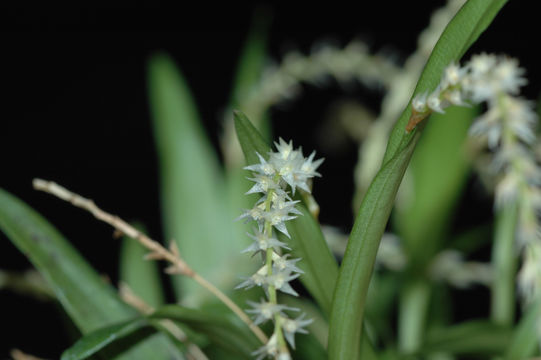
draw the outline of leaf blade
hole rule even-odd
[[[62,306],[82,333],[86,334],[99,328],[105,326],[128,319],[136,315],[136,311],[122,302],[112,287],[104,282],[100,277],[59,232],[46,220],[22,201],[0,188],[0,228],[8,237],[29,259],[48,282]],[[152,356],[158,359],[181,358],[175,348],[165,338],[157,337],[140,343],[120,355],[117,359],[145,359]]]
[[[246,359],[252,359],[251,353],[261,345],[257,338],[253,335],[243,323],[238,322],[236,318],[216,315],[194,309],[187,308],[177,305],[167,305],[159,309],[149,316],[150,319],[168,319],[180,322],[186,325],[195,331],[205,334],[215,344]]]
[[[175,240],[183,257],[198,273],[219,287],[232,289],[237,280],[234,273],[230,272],[232,262],[243,267],[238,250],[243,248],[247,241],[244,237],[234,237],[233,220],[236,216],[230,214],[227,210],[223,175],[215,154],[205,134],[193,99],[185,80],[170,58],[162,54],[152,58],[149,64],[149,93],[155,136],[161,168],[161,192],[164,228],[167,238]],[[209,299],[210,294],[189,279],[178,277],[174,283],[177,296],[184,296],[183,302],[196,306]],[[213,226],[200,226],[203,221]]]
[[[391,134],[380,172],[376,176],[363,200],[361,207],[354,225],[342,264],[334,294],[330,325],[329,356],[334,359],[354,359],[358,357],[359,342],[365,301],[371,274],[380,240],[387,222],[397,190],[423,127],[423,123],[410,133],[405,133],[405,127],[411,113],[411,104],[409,104],[398,120]],[[422,92],[431,90],[436,87],[444,68],[451,62],[459,59],[485,28],[489,25],[493,18],[506,1],[502,0],[487,1],[481,0],[470,0],[461,9],[445,29],[434,49],[420,78],[412,97]],[[391,182],[386,177],[392,177]],[[352,307],[351,304],[360,304]],[[363,261],[362,266],[358,261]]]
[[[80,360],[88,358],[112,343],[133,333],[143,327],[148,325],[145,319],[138,318],[140,319],[130,320],[117,324],[111,325],[91,332],[80,339],[72,346],[62,353],[61,360]]]

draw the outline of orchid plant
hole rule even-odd
[[[368,53],[368,47],[356,41],[342,49],[326,46],[309,55],[290,53],[279,66],[263,67],[264,50],[258,36],[248,39],[230,109],[223,120],[222,146],[225,171],[220,166],[198,120],[197,112],[182,76],[168,56],[155,56],[149,67],[150,100],[160,163],[163,221],[167,242],[156,241],[133,225],[101,209],[93,202],[49,180],[34,179],[33,186],[91,213],[125,238],[121,263],[126,275],[116,289],[105,282],[49,222],[16,197],[0,189],[0,229],[30,260],[38,271],[32,279],[0,272],[0,287],[17,282],[60,303],[82,336],[60,356],[64,360],[93,358],[138,359],[336,359],[456,359],[470,355],[484,358],[523,359],[541,355],[541,191],[540,142],[536,129],[538,118],[531,102],[520,97],[521,87],[527,83],[526,72],[513,57],[482,53],[460,60],[505,4],[505,0],[448,0],[419,39],[419,49],[400,67],[382,55]],[[272,149],[266,132],[269,107],[300,94],[300,83],[322,83],[322,77],[331,75],[338,81],[354,80],[380,84],[386,91],[379,117],[363,113],[341,124],[359,144],[359,163],[355,169],[354,224],[349,234],[319,222],[319,205],[312,189],[317,187],[323,161],[313,150],[308,157],[283,133]],[[471,168],[495,199],[493,231],[475,228],[456,236],[449,227]],[[488,287],[490,296],[490,317],[455,323],[450,319],[449,288]],[[163,304],[155,260],[166,261],[177,301],[173,304]],[[480,262],[468,256],[491,235],[491,262]],[[11,354],[14,359],[35,359],[16,349]],[[393,210],[392,226],[387,226]]]

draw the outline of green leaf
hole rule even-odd
[[[140,319],[131,320],[102,328],[89,333],[79,340],[62,354],[61,360],[79,360],[86,359],[112,343],[128,336],[148,325],[147,319],[139,318]]]
[[[515,241],[519,210],[518,205],[518,201],[506,203],[506,206],[496,210],[496,215],[492,248],[491,262],[493,274],[493,280],[491,286],[491,319],[496,323],[502,325],[512,326],[514,322],[516,301],[515,293],[518,259]]]
[[[329,314],[334,286],[338,271],[337,264],[324,239],[319,225],[303,204],[296,207],[304,214],[296,219],[287,223],[287,228],[292,238],[284,240],[291,246],[293,255],[302,259],[297,265],[306,272],[299,278],[314,298],[325,314]],[[253,164],[259,162],[256,152],[267,158],[270,148],[259,133],[243,113],[237,110],[234,114],[236,131],[244,154],[248,163]]]
[[[470,167],[466,152],[465,144],[469,127],[477,112],[477,108],[457,107],[448,108],[445,114],[434,114],[424,130],[411,161],[408,174],[411,186],[402,186],[399,195],[399,202],[394,213],[394,222],[408,254],[410,264],[422,269],[441,248],[442,242],[446,237],[453,212],[465,184]]]
[[[65,310],[82,333],[86,334],[101,327],[129,319],[136,316],[136,311],[121,301],[113,288],[104,282],[100,277],[58,231],[40,215],[14,196],[0,189],[0,228],[7,236],[29,259],[47,281]],[[127,350],[119,359],[161,359],[180,358],[180,354],[164,337],[154,337]]]
[[[154,129],[161,170],[161,194],[165,232],[167,239],[174,239],[184,259],[202,276],[217,286],[224,289],[232,289],[238,280],[233,268],[242,274],[244,263],[248,271],[248,263],[240,260],[240,251],[249,241],[244,237],[234,236],[233,221],[236,215],[232,216],[227,210],[225,189],[223,175],[213,150],[205,135],[193,100],[187,85],[171,59],[165,55],[153,56],[149,64],[149,94],[154,123]],[[190,279],[183,277],[175,277],[175,287],[178,296],[182,293],[184,304],[199,305],[211,295]]]
[[[535,355],[538,348],[538,333],[536,330],[537,323],[541,315],[541,299],[540,299],[531,303],[524,314],[511,337],[509,345],[505,353],[504,359],[510,360],[521,359],[525,359]]]
[[[352,231],[341,268],[334,294],[331,316],[329,344],[329,354],[332,359],[356,359],[361,335],[361,324],[368,287],[378,246],[393,205],[393,201],[420,132],[416,132],[416,135],[405,149],[383,166],[374,179],[364,198],[356,221]]]
[[[176,305],[166,305],[155,312],[149,317],[152,319],[170,319],[184,324],[193,330],[207,336],[211,342],[243,358],[252,359],[251,353],[262,345],[249,329],[235,317],[212,314],[194,309],[190,309]]]
[[[405,132],[405,127],[411,113],[411,103],[403,112],[392,132],[382,166],[365,195],[352,231],[341,267],[334,294],[330,325],[329,348],[329,357],[336,360],[347,359],[357,359],[366,296],[378,246],[392,208],[395,196],[422,129],[423,123],[409,134]],[[439,81],[443,70],[451,62],[459,59],[473,42],[488,25],[506,0],[470,0],[461,9],[443,32],[430,57],[415,90],[414,95],[435,88]]]
[[[289,239],[284,239],[290,246],[295,257],[302,258],[297,264],[305,273],[299,278],[301,281],[319,305],[326,316],[329,316],[332,303],[332,296],[336,279],[338,275],[338,266],[323,236],[319,225],[304,205],[300,204],[296,207],[303,215],[287,223],[287,228],[291,238]]]
[[[443,114],[434,114],[424,130],[423,135],[417,146],[403,184],[400,189],[394,215],[394,222],[399,235],[403,241],[408,260],[408,269],[411,275],[420,279],[411,279],[402,285],[400,300],[398,324],[399,334],[399,347],[403,350],[415,350],[420,345],[426,320],[431,291],[424,277],[425,269],[446,240],[453,213],[469,173],[469,165],[465,145],[468,129],[477,112],[476,108],[458,107],[451,107]]]
[[[435,329],[427,333],[426,340],[422,348],[421,352],[426,354],[439,352],[460,355],[466,354],[473,355],[501,355],[509,342],[511,331],[509,328],[496,325],[484,320],[475,320],[445,328]]]
[[[259,81],[264,68],[267,50],[266,49],[267,31],[269,26],[270,20],[267,8],[260,8],[255,11],[250,31],[244,45],[240,56],[235,75],[233,88],[231,93],[232,97],[230,101],[230,108],[234,108],[240,106],[249,95],[250,92]]]
[[[234,219],[238,217],[242,209],[250,208],[257,199],[257,195],[242,196],[250,187],[250,182],[246,177],[246,172],[240,167],[242,163],[242,153],[235,137],[234,121],[232,109],[239,108],[249,113],[253,113],[246,104],[249,96],[261,78],[266,57],[266,44],[268,28],[270,20],[267,8],[257,8],[254,13],[251,28],[242,50],[237,66],[228,108],[229,110],[224,119],[224,132],[222,136],[222,144],[224,159],[226,167],[225,181],[226,185],[228,209]],[[251,230],[251,225],[240,222],[235,222],[234,227],[236,231],[235,236],[241,238],[246,238],[246,233]],[[264,127],[268,128],[268,121],[264,121]],[[263,121],[258,121],[261,126]],[[252,272],[257,271],[253,268]]]
[[[155,308],[162,306],[164,302],[163,291],[160,275],[157,262],[153,261],[148,261],[143,259],[148,250],[137,241],[133,239],[123,236],[120,257],[120,280],[125,283],[133,290],[135,294],[142,299],[148,304]],[[144,228],[139,223],[134,226],[141,231],[145,232]]]
[[[245,114],[240,111],[236,110],[232,113],[234,113],[235,128],[237,136],[246,160],[247,164],[251,164],[260,163],[256,153],[258,153],[267,159],[268,153],[271,149],[263,137],[250,121]]]

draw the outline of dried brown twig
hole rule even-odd
[[[15,360],[44,360],[46,359],[39,358],[25,353],[18,349],[12,349],[10,353],[11,357]]]
[[[91,200],[74,193],[59,185],[53,182],[40,179],[33,179],[33,185],[34,189],[49,193],[78,207],[88,211],[98,219],[110,225],[123,234],[138,241],[151,252],[146,255],[145,259],[150,260],[162,260],[167,261],[171,264],[165,271],[170,274],[184,275],[191,278],[214,295],[221,301],[244,322],[262,343],[266,343],[268,339],[261,329],[256,325],[252,321],[231,299],[212,284],[195,272],[181,257],[176,244],[172,241],[168,249],[139,231],[117,216],[113,215],[102,210]]]

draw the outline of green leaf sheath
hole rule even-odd
[[[156,308],[164,304],[164,298],[162,285],[157,262],[144,260],[144,257],[149,251],[137,241],[133,239],[123,236],[120,257],[120,280],[129,286],[134,292],[139,297],[152,307]],[[137,224],[134,226],[141,231],[146,232],[141,225]]]
[[[187,85],[171,59],[163,54],[152,58],[149,64],[149,93],[162,179],[161,194],[165,233],[168,240],[174,239],[183,257],[194,270],[218,287],[224,289],[232,289],[238,280],[235,273],[231,270],[235,263],[235,269],[242,273],[245,262],[240,261],[240,250],[250,242],[244,237],[235,236],[233,221],[236,216],[227,211],[225,186],[222,172],[215,154],[204,132],[193,100]],[[183,277],[175,277],[175,287],[178,297],[182,295],[184,304],[199,305],[211,295],[190,279]]]
[[[0,228],[7,236],[28,258],[47,281],[64,309],[82,333],[86,334],[101,327],[129,319],[136,316],[136,311],[121,301],[112,286],[105,283],[100,277],[60,233],[40,215],[14,196],[0,189]],[[181,356],[170,342],[164,337],[153,337],[132,347],[122,354],[118,359],[180,359]],[[103,244],[105,252],[108,244]]]
[[[380,171],[373,181],[362,203],[349,240],[334,293],[330,324],[329,347],[329,357],[334,360],[346,360],[357,359],[366,295],[379,243],[392,208],[395,196],[420,134],[420,128],[406,134],[405,128],[411,113],[411,105],[408,105],[397,122],[392,132]],[[458,60],[489,24],[506,1],[470,0],[460,10],[443,32],[431,55],[416,87],[414,95],[434,89],[439,82],[444,68],[452,62]]]

